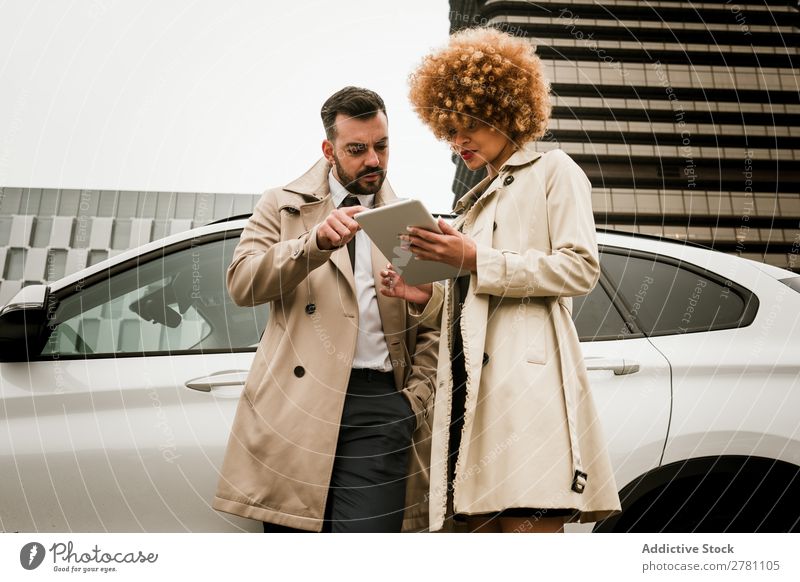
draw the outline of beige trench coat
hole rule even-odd
[[[599,263],[588,178],[572,159],[560,149],[541,154],[529,144],[512,155],[493,182],[489,177],[458,201],[456,224],[477,244],[477,272],[472,274],[461,322],[468,380],[465,418],[452,492],[453,509],[460,514],[481,514],[511,508],[557,508],[578,510],[575,520],[597,521],[621,509],[617,490],[589,386],[578,337],[571,318],[571,296],[588,294],[599,278]],[[431,531],[442,528],[447,509],[447,459],[452,390],[450,321],[452,316],[452,284],[435,285],[435,293],[421,316],[436,319],[443,313],[439,349],[438,382],[434,410],[431,468]],[[476,194],[492,182],[488,189],[476,200]]]
[[[353,273],[346,247],[324,252],[316,246],[316,226],[334,209],[328,186],[329,165],[323,158],[302,177],[283,188],[269,190],[262,196],[242,234],[227,273],[228,291],[237,305],[248,306],[270,302],[270,320],[259,345],[235,415],[213,508],[240,516],[313,531],[321,529],[343,407],[356,344],[358,316]],[[410,461],[403,529],[420,529],[428,526],[427,504],[430,433],[428,413],[433,401],[438,327],[419,326],[402,302],[376,293],[396,386],[407,395],[417,418]],[[380,289],[379,272],[388,262],[373,244],[372,260],[376,289]],[[387,182],[376,196],[376,205],[396,198]],[[313,313],[306,313],[306,306],[312,303],[317,307]]]

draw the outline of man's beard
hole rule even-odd
[[[337,175],[341,184],[352,194],[369,195],[377,193],[380,189],[385,179],[385,171],[379,167],[366,168],[355,177],[347,173],[339,162],[338,158],[334,153],[334,161]],[[357,180],[368,174],[377,174],[378,178],[374,183],[368,183],[364,186]]]

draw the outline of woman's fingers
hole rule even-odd
[[[436,242],[440,240],[442,235],[429,230],[415,227],[407,227],[407,230],[410,235],[426,241],[432,242]]]
[[[415,258],[429,260],[438,260],[437,258],[441,253],[444,246],[437,241],[432,241],[421,238],[414,235],[409,235],[407,241],[408,239],[409,250],[411,251]]]
[[[459,231],[454,228],[442,218],[438,218],[438,223],[439,227],[443,234],[448,235],[455,235],[455,236],[459,235]]]
[[[439,245],[438,241],[426,239],[415,235],[408,235],[405,240],[408,242],[409,248],[415,255],[419,250],[430,251]]]
[[[424,250],[420,249],[413,252],[414,258],[418,260],[425,260],[436,261],[441,262],[442,257],[439,253],[432,251]]]
[[[437,233],[423,229],[412,227],[408,227],[409,235],[404,236],[409,242],[409,248],[416,258],[424,260],[433,260],[445,263],[448,259],[452,259],[461,254],[460,248],[463,244],[462,235],[448,224],[440,219],[439,224],[442,234]]]

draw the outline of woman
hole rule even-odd
[[[560,532],[565,521],[597,521],[619,510],[618,494],[589,388],[577,335],[571,317],[571,296],[588,294],[600,275],[588,179],[571,158],[559,149],[538,153],[531,142],[544,134],[550,111],[549,88],[542,75],[541,66],[528,41],[491,29],[473,29],[454,34],[445,48],[426,57],[410,79],[410,97],[417,114],[439,139],[446,139],[472,171],[485,166],[489,175],[456,204],[457,219],[452,227],[440,219],[441,234],[412,228],[404,239],[416,258],[462,266],[462,277],[444,284],[410,287],[388,266],[383,275],[383,293],[424,305],[423,317],[442,317],[437,390],[434,407],[431,470],[431,530],[439,530],[448,514],[467,521],[469,531],[496,532],[527,531]]]

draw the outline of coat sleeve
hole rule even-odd
[[[411,370],[404,390],[410,402],[416,417],[416,428],[419,428],[428,414],[429,406],[435,393],[437,378],[437,370],[440,329],[440,317],[443,294],[443,285],[434,282],[434,292],[423,310],[418,309],[409,304],[409,327],[416,330],[415,342],[409,342],[408,345],[414,348],[411,354]]]
[[[553,150],[547,154],[549,166],[546,170],[546,192],[547,224],[542,224],[541,228],[548,227],[552,252],[548,253],[535,249],[529,249],[523,253],[497,249],[484,245],[477,245],[476,293],[510,297],[575,296],[588,294],[599,279],[600,269],[591,201],[591,185],[583,170],[562,150]]]
[[[410,316],[414,318],[418,321],[430,321],[436,324],[438,319],[440,319],[444,296],[444,284],[441,282],[434,282],[432,285],[432,295],[424,306],[420,306],[411,302],[407,303]]]
[[[280,241],[280,213],[277,204],[277,192],[270,190],[262,195],[243,231],[239,242],[235,248],[232,261],[227,270],[227,288],[232,299],[238,306],[253,306],[272,301],[291,291],[308,276],[310,272],[325,263],[333,251],[321,250],[316,243],[316,226],[296,239]]]

